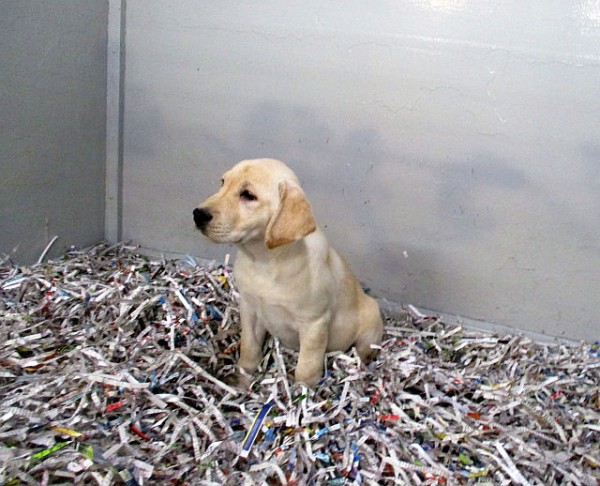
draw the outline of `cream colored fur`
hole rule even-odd
[[[362,360],[369,361],[373,353],[371,345],[380,343],[384,331],[378,303],[365,294],[345,262],[328,243],[324,234],[316,225],[311,208],[295,174],[282,162],[270,158],[242,161],[224,174],[221,189],[195,209],[196,226],[210,239],[219,243],[233,243],[239,248],[234,270],[240,294],[241,336],[239,367],[247,373],[255,371],[262,357],[262,348],[267,332],[281,340],[281,344],[300,351],[295,374],[295,380],[314,388],[322,376],[325,352],[338,350],[345,351],[355,345]]]

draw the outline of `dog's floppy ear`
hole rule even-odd
[[[270,249],[293,242],[311,233],[316,230],[316,223],[309,203],[304,193],[300,187],[293,183],[284,181],[279,183],[279,205],[271,219],[267,227],[265,239],[267,247]]]

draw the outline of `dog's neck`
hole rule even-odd
[[[238,251],[246,257],[253,261],[265,261],[274,260],[283,257],[291,251],[293,247],[303,244],[302,239],[276,248],[270,249],[266,246],[264,239],[258,239],[256,240],[252,240],[238,245]]]

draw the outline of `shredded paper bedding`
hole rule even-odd
[[[493,335],[451,326],[408,305],[404,316],[387,317],[384,339],[377,359],[366,367],[353,351],[326,355],[326,375],[314,391],[293,382],[297,354],[270,338],[265,345],[264,359],[251,387],[243,391],[231,385],[239,346],[238,293],[229,263],[200,265],[191,257],[180,260],[142,256],[133,245],[101,245],[82,251],[71,251],[58,261],[41,261],[30,267],[17,266],[7,257],[0,259],[0,485],[45,484],[164,484],[185,485],[208,484],[483,484],[600,485],[600,350],[598,344],[537,343],[521,335]]]

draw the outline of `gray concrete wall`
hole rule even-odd
[[[489,1],[451,0],[321,2],[231,1],[217,2],[128,0],[123,185],[123,235],[151,248],[218,258],[234,249],[209,245],[192,227],[191,209],[219,186],[220,173],[239,159],[268,155],[288,161],[303,181],[322,226],[359,275],[378,295],[447,313],[553,336],[592,339],[600,337],[598,276],[600,265],[600,12],[597,1]]]
[[[70,245],[85,246],[103,239],[106,100],[107,1],[95,0],[1,0],[0,5],[0,254],[9,254],[22,263],[34,262],[54,235],[60,236],[50,254],[57,255]]]

